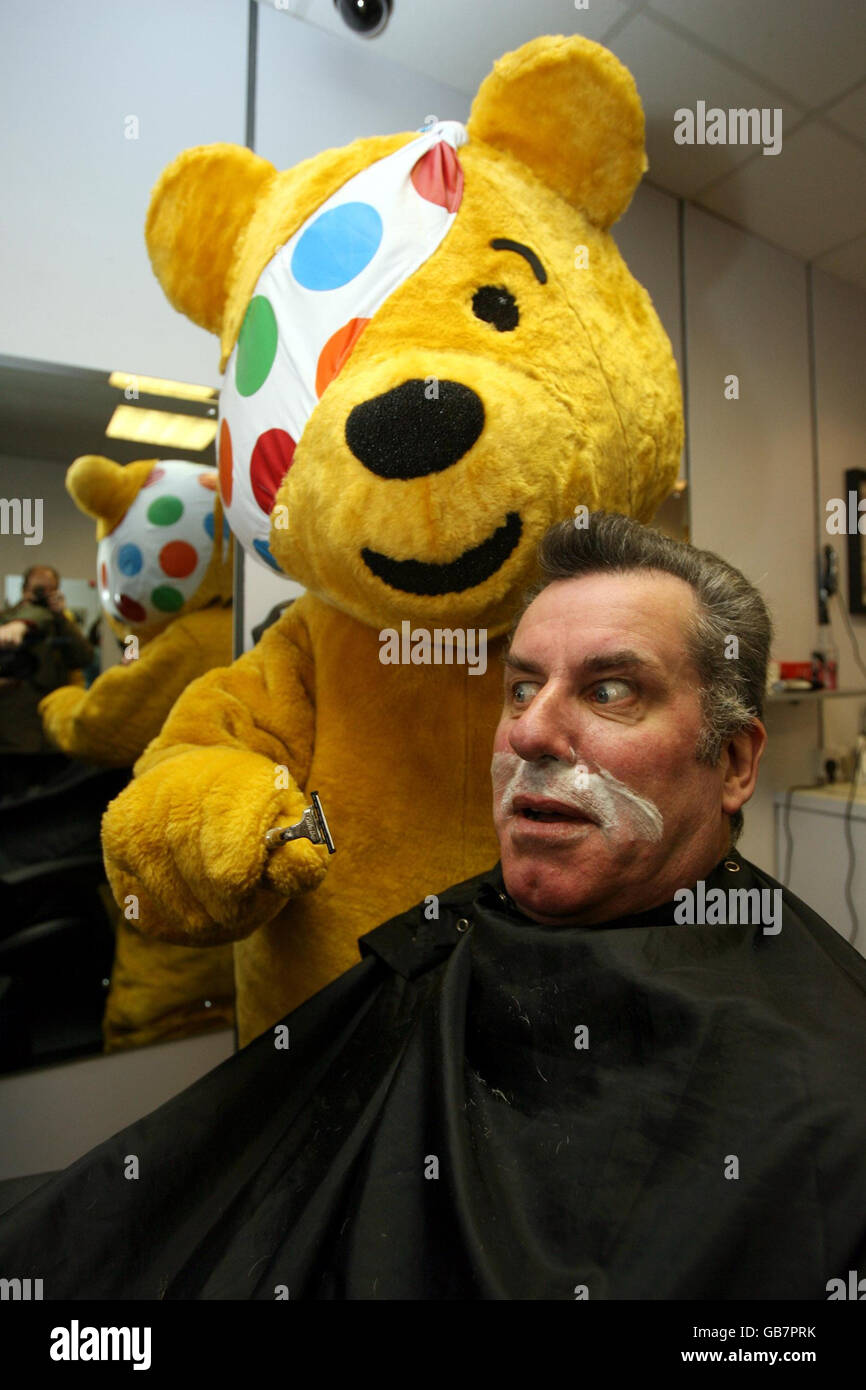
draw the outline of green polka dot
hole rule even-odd
[[[172,586],[162,585],[153,589],[150,596],[153,606],[161,612],[176,612],[183,604],[184,598],[181,592]]]
[[[175,496],[165,495],[154,500],[147,509],[147,518],[152,524],[162,526],[172,525],[182,516],[184,508],[182,501]]]
[[[241,396],[250,396],[260,389],[268,377],[276,356],[278,333],[276,317],[270,302],[265,296],[259,295],[252,299],[247,309],[238,339],[238,352],[236,362],[236,387]]]

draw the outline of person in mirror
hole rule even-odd
[[[515,623],[506,657],[503,710],[492,747],[493,812],[501,858],[490,871],[448,889],[433,883],[423,901],[361,938],[361,962],[213,1072],[16,1203],[0,1226],[0,1272],[44,1278],[44,1298],[825,1300],[850,1271],[866,1268],[866,962],[836,930],[735,848],[768,735],[761,719],[772,623],[759,592],[725,561],[616,515],[593,513],[584,529],[564,521],[541,542],[541,582]],[[131,1154],[139,1181],[127,1181]]]
[[[57,569],[40,563],[26,569],[20,601],[0,613],[0,796],[16,795],[30,786],[43,784],[69,763],[46,738],[38,711],[39,702],[48,693],[74,678],[70,675],[89,665],[94,650],[67,609]]]

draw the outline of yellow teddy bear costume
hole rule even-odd
[[[142,460],[123,466],[100,455],[78,457],[67,471],[66,487],[79,509],[96,520],[98,586],[104,614],[114,634],[125,643],[125,662],[102,673],[87,690],[74,685],[58,688],[39,703],[44,730],[53,743],[70,756],[113,767],[131,766],[157,734],[176,699],[189,683],[214,666],[230,663],[232,647],[232,541],[223,517],[214,468],[183,460]],[[102,1026],[106,1052],[171,1039],[234,1022],[232,949],[211,950],[169,945],[137,930],[134,912],[128,906],[118,917],[114,967]]]
[[[250,552],[307,587],[248,654],[196,682],[179,701],[102,822],[106,866],[116,896],[137,895],[142,933],[185,944],[234,941],[241,1046],[358,960],[357,936],[410,905],[490,866],[499,853],[490,817],[490,751],[500,707],[503,634],[535,567],[536,543],[550,524],[584,506],[620,510],[648,521],[675,481],[682,442],[681,394],[671,348],[646,292],[630,276],[607,229],[627,207],[646,165],[642,108],[631,76],[611,53],[586,39],[545,37],[501,58],[475,97],[467,127],[438,121],[418,132],[359,140],[281,173],[248,150],[220,145],[187,151],[166,170],[153,194],[146,233],[154,269],[174,306],[220,336],[226,380],[221,399],[220,486],[231,526]],[[299,820],[313,789],[321,794],[338,853],[300,839],[269,852],[265,832]],[[461,633],[484,663],[444,657],[444,632]]]

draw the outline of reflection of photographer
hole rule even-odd
[[[69,671],[88,665],[94,650],[66,612],[64,596],[59,589],[59,573],[51,567],[37,564],[26,571],[20,602],[0,613],[0,795],[42,781],[66,761],[46,739],[38,712],[39,701],[49,692],[69,682]]]

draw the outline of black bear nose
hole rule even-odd
[[[484,409],[480,398],[473,390],[458,382],[429,378],[410,380],[355,407],[348,416],[345,429],[346,442],[359,461],[372,472],[384,478],[409,479],[445,470],[458,461],[477,440],[484,426]]]

